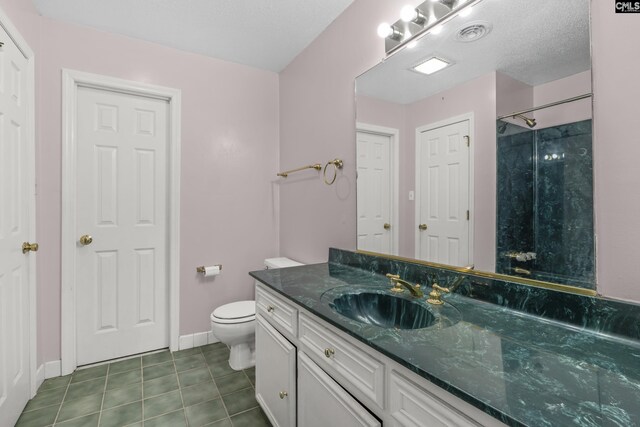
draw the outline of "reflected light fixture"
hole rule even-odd
[[[435,57],[431,57],[413,68],[414,71],[428,75],[432,74],[445,68],[452,64],[443,59]]]
[[[467,17],[468,16],[472,13],[473,9],[473,7],[467,7],[460,11],[459,16],[463,17]]]
[[[441,24],[439,24],[432,28],[430,31],[431,34],[437,35],[441,33],[443,29],[443,25]]]

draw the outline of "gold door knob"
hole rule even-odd
[[[37,252],[39,248],[39,244],[35,243],[24,242],[22,246],[22,250],[23,254],[25,254],[30,251]]]
[[[335,350],[331,348],[326,348],[324,351],[325,356],[328,358],[329,358],[334,355],[335,355]]]
[[[79,241],[82,246],[90,245],[91,244],[93,240],[92,236],[88,235],[84,235],[80,237]]]
[[[288,392],[286,391],[283,391],[279,392],[279,395],[280,399],[283,399],[288,396]]]
[[[275,307],[270,305],[267,307],[267,311],[270,313],[274,311],[275,309]]]
[[[385,230],[387,230],[391,229],[391,225],[389,223],[385,223],[384,226],[383,226]]]
[[[421,224],[418,226],[419,230],[423,231],[428,229],[426,228],[428,228],[426,224]]]

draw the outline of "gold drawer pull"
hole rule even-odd
[[[280,399],[283,399],[288,396],[288,395],[287,391],[283,391],[279,392],[279,395]]]
[[[271,305],[270,304],[267,308],[267,311],[270,313],[274,311],[275,309],[275,307]]]
[[[331,348],[326,348],[324,351],[325,356],[328,358],[329,358],[335,355],[335,350]]]

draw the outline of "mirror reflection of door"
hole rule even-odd
[[[394,189],[393,146],[398,131],[390,129],[386,130],[362,125],[357,128],[357,190],[358,194],[357,249],[380,253],[395,254],[397,250],[397,228],[394,223],[393,200]]]
[[[457,121],[453,119],[447,124],[441,123],[434,125],[419,127],[416,132],[416,258],[421,260],[458,266],[464,266],[472,263],[472,248],[470,244],[470,177],[469,120]]]

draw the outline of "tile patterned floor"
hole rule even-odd
[[[71,375],[45,380],[34,398],[29,401],[17,424],[21,427],[34,427],[57,426],[63,427],[122,426],[170,427],[187,426],[243,427],[269,427],[270,423],[255,400],[255,373],[254,368],[242,371],[233,371],[228,364],[229,349],[220,343],[172,353],[165,351],[135,358],[78,370]]]

